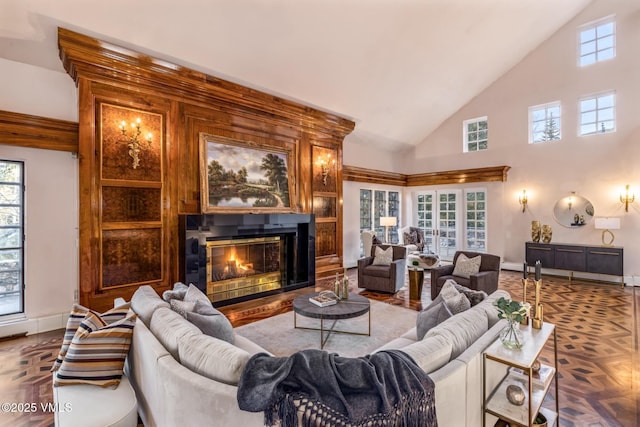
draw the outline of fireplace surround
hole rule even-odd
[[[205,292],[214,305],[219,306],[251,299],[278,292],[315,285],[315,219],[313,214],[283,214],[220,214],[180,215],[179,221],[180,243],[180,278],[186,284],[192,283]]]

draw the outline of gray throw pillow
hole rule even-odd
[[[422,340],[425,335],[430,329],[439,324],[453,315],[447,305],[444,301],[434,303],[430,304],[427,308],[420,312],[417,317],[416,328],[417,336],[418,340]]]
[[[207,296],[198,288],[194,284],[190,284],[186,292],[183,300],[187,302],[196,302],[199,300],[204,302],[210,304],[211,302]]]
[[[235,338],[233,328],[229,320],[221,313],[214,309],[218,314],[200,314],[196,312],[186,312],[186,319],[201,330],[205,334],[228,342],[233,345]]]
[[[454,314],[460,313],[469,309],[470,307],[470,303],[467,297],[463,294],[458,294],[458,295],[447,299],[446,298],[444,302],[452,313]]]
[[[455,287],[460,293],[465,295],[469,301],[471,308],[481,302],[488,296],[486,292],[481,290],[473,290],[466,287],[462,285],[456,283]]]
[[[189,312],[194,311],[196,303],[192,302],[188,302],[182,301],[178,299],[172,299],[169,301],[171,309],[181,315],[181,316],[186,318],[186,313]]]
[[[188,289],[188,286],[181,282],[176,282],[172,290],[168,290],[163,292],[162,297],[167,303],[174,299],[183,300],[185,296]]]

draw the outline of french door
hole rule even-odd
[[[463,191],[458,189],[448,190],[427,191],[417,194],[416,202],[418,227],[422,229],[425,235],[426,243],[426,249],[439,255],[442,260],[452,260],[456,251],[465,249],[482,252],[486,251],[486,189],[471,189]]]

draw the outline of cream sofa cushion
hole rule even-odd
[[[201,331],[194,325],[185,319],[176,312],[166,307],[161,307],[154,312],[150,323],[150,330],[155,336],[176,360],[180,361],[179,354],[179,341],[181,338],[193,335],[202,335]]]
[[[133,295],[131,301],[131,307],[140,319],[148,326],[149,326],[153,314],[155,310],[161,307],[169,308],[169,303],[161,299],[160,297],[152,287],[148,285],[145,285],[138,288]]]
[[[436,336],[440,336],[444,338],[452,344],[452,351],[451,358],[453,359],[457,357],[462,353],[475,341],[488,330],[488,321],[486,311],[474,308],[455,315],[429,330],[426,334],[425,338]]]
[[[248,352],[224,341],[208,335],[200,334],[202,335],[192,335],[182,338],[179,343],[179,354],[181,363],[192,371],[216,381],[232,385],[237,385],[241,374],[247,362],[251,356]]]
[[[435,371],[449,362],[452,350],[452,345],[444,336],[432,336],[416,342],[400,349],[413,358],[416,363],[427,373]]]

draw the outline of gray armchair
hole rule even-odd
[[[432,300],[436,298],[447,279],[453,279],[459,284],[474,290],[480,290],[484,291],[488,294],[492,293],[498,289],[498,283],[500,267],[500,257],[496,255],[475,252],[461,251],[457,251],[454,255],[453,264],[439,267],[431,269],[431,296]],[[481,255],[481,262],[478,274],[473,274],[468,278],[457,276],[453,276],[454,267],[458,257],[461,253],[465,254],[468,258],[472,258]]]
[[[397,291],[405,284],[406,260],[406,247],[393,245],[393,260],[390,265],[373,265],[373,261],[376,247],[386,250],[391,245],[381,244],[380,245],[372,244],[370,255],[358,260],[358,286],[366,289],[392,293]]]

